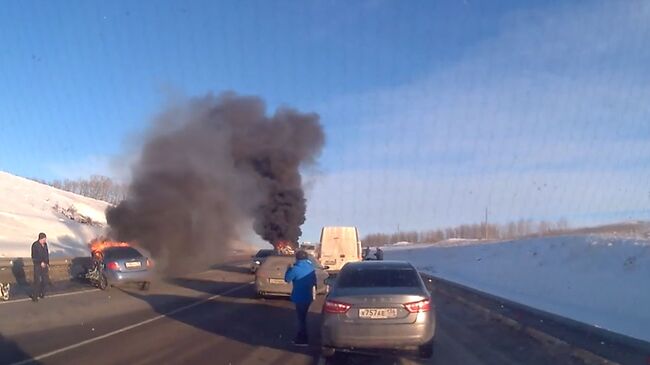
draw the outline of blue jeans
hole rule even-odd
[[[297,316],[298,316],[298,332],[295,339],[296,342],[308,342],[307,320],[307,316],[311,302],[305,303],[295,303]]]

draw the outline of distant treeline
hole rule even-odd
[[[512,239],[537,235],[547,235],[558,234],[568,231],[569,227],[567,220],[563,218],[555,222],[543,221],[522,220],[510,222],[506,224],[488,224],[486,228],[485,223],[479,224],[465,224],[457,226],[434,230],[422,231],[402,231],[394,233],[378,233],[368,234],[362,241],[364,246],[378,246],[400,242],[423,243],[434,243],[449,239],[498,239]]]
[[[78,179],[72,180],[68,179],[60,180],[46,181],[38,179],[31,179],[33,180],[56,188],[99,200],[105,201],[112,204],[117,204],[125,198],[127,190],[127,185],[122,183],[115,182],[109,177],[98,175],[94,175],[87,179]]]

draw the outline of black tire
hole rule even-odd
[[[140,290],[144,291],[148,291],[150,287],[150,282],[146,281],[141,283]]]
[[[430,359],[433,355],[434,349],[434,341],[432,340],[418,347],[418,354],[420,358],[426,359]]]
[[[106,277],[102,274],[103,275],[100,275],[99,281],[97,285],[100,290],[107,290],[111,287],[110,286]]]

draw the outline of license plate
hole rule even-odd
[[[269,283],[272,284],[285,284],[285,281],[282,279],[275,279],[271,278],[270,280],[269,278]]]
[[[141,262],[126,262],[125,264],[126,268],[134,268],[141,267]]]
[[[369,308],[365,309],[359,309],[359,317],[365,319],[388,319],[397,317],[397,308]]]

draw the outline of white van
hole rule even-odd
[[[346,263],[362,261],[362,254],[361,243],[358,232],[357,227],[323,227],[321,232],[320,247],[318,258],[321,264],[328,267],[328,272],[338,272]]]

